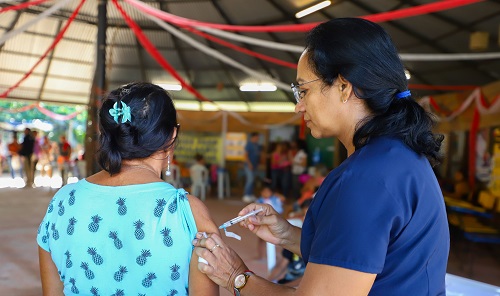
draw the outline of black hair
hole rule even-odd
[[[259,133],[257,132],[251,132],[250,134],[250,138],[251,137],[259,136]]]
[[[96,156],[101,167],[112,175],[120,172],[122,160],[139,159],[148,157],[159,150],[166,150],[177,143],[173,137],[177,124],[176,110],[168,92],[156,85],[149,83],[140,82],[129,84],[116,89],[109,93],[99,112],[99,118],[100,136],[99,140],[100,146]],[[130,109],[131,121],[122,122],[123,116],[119,116],[117,123],[109,111],[116,102],[119,107],[123,101]]]
[[[194,157],[194,158],[196,161],[200,161],[204,159],[204,156],[202,154],[198,153],[196,153]]]
[[[396,49],[389,35],[380,25],[360,18],[337,18],[321,24],[314,28],[308,35],[306,39],[307,56],[312,69],[325,85],[331,86],[340,75],[352,84],[354,93],[357,97],[363,100],[372,114],[357,124],[353,139],[353,143],[356,149],[363,147],[372,137],[385,136],[393,136],[399,138],[414,151],[427,157],[432,165],[437,165],[441,160],[440,146],[444,136],[432,133],[432,128],[435,123],[430,114],[409,96],[400,99],[396,98],[396,94],[408,90],[408,85],[403,66]]]

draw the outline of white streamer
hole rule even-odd
[[[488,108],[484,107],[481,102],[481,88],[476,88],[467,98],[460,106],[458,109],[448,116],[444,117],[439,116],[435,115],[438,121],[444,121],[448,122],[452,120],[462,113],[475,101],[476,106],[480,114],[483,115],[494,114],[500,112],[500,99],[496,99],[496,102]],[[426,96],[419,100],[418,103],[428,110],[430,109],[430,97]]]
[[[178,30],[174,27],[151,15],[145,13],[141,11],[142,14],[175,36],[206,54],[211,56],[223,62],[236,68],[241,70],[249,75],[254,77],[263,81],[268,81],[273,83],[279,88],[285,91],[292,92],[289,84],[280,81],[251,69],[236,61],[205,45],[197,41],[185,34]]]
[[[460,53],[438,54],[421,54],[401,53],[400,56],[402,60],[409,61],[450,61],[469,60],[473,60],[496,59],[500,59],[500,52],[491,52],[487,53]]]
[[[26,29],[42,19],[50,15],[61,8],[63,6],[71,0],[63,0],[59,2],[58,2],[51,7],[45,10],[41,13],[35,18],[22,25],[22,26],[14,30],[12,30],[0,37],[0,46],[4,44],[7,40],[18,35],[19,34],[23,33]]]
[[[241,42],[268,48],[292,52],[303,53],[304,47],[295,45],[273,42],[261,39],[240,35],[234,33],[212,28],[197,26],[196,29],[221,37],[235,41]],[[500,59],[500,52],[490,52],[486,53],[458,53],[436,54],[400,53],[400,58],[405,61],[448,61],[471,60]]]
[[[281,127],[289,124],[299,119],[302,115],[303,114],[296,114],[285,121],[281,123],[275,124],[257,124],[250,122],[243,117],[239,114],[234,112],[228,111],[227,111],[229,115],[230,115],[236,119],[241,123],[245,125],[263,129],[271,129]]]
[[[282,122],[274,124],[258,124],[249,121],[239,114],[239,113],[231,111],[218,111],[211,117],[207,119],[201,120],[197,120],[189,119],[190,123],[201,123],[201,124],[210,122],[215,120],[222,116],[223,112],[225,112],[237,120],[242,124],[247,126],[251,126],[256,128],[267,129],[272,129],[281,127],[287,125],[294,122],[299,119],[303,115],[299,114],[295,114],[288,119]],[[187,120],[187,118],[180,113],[179,111],[178,116],[180,120]]]
[[[198,26],[194,28],[214,35],[228,39],[245,43],[259,46],[274,49],[293,52],[301,53],[304,51],[304,47],[302,46],[293,45],[269,41],[256,38],[240,35],[234,33],[216,29],[212,28]]]

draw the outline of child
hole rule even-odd
[[[261,191],[261,196],[257,199],[256,203],[267,204],[271,205],[279,214],[283,214],[283,203],[285,199],[284,197],[280,195],[273,192],[270,185],[266,183]],[[266,249],[266,244],[262,239],[258,239],[258,243],[257,248],[258,252],[257,257],[258,260],[263,259],[266,252],[265,247]]]
[[[283,214],[283,207],[284,197],[280,195],[273,192],[270,186],[266,184],[262,189],[261,192],[261,196],[257,199],[256,203],[268,204],[272,206],[279,214]]]
[[[271,272],[268,278],[272,281],[279,284],[285,284],[290,283],[292,286],[298,284],[294,281],[301,279],[302,276],[305,270],[305,263],[302,258],[295,254],[283,248],[282,255],[282,259],[279,261],[277,263]],[[299,211],[293,212],[290,216],[288,220],[293,226],[301,227],[306,214],[312,199],[307,199],[302,203]]]

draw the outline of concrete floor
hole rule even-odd
[[[45,187],[32,189],[0,188],[0,295],[19,296],[36,296],[41,295],[36,238],[36,231],[48,204],[56,189],[50,189]],[[473,258],[467,257],[472,253],[462,253],[462,243],[452,241],[452,248],[448,268],[449,273],[500,286],[500,251],[498,247],[475,245],[471,247]],[[261,260],[255,260],[257,242],[255,236],[245,230],[234,227],[233,231],[242,236],[242,242],[234,239],[225,239],[242,257],[250,269],[263,276],[267,276],[266,263]],[[206,203],[211,212],[213,218],[218,225],[234,217],[245,204],[237,197],[222,200],[218,200],[214,197],[208,197]],[[233,294],[223,290],[220,295],[228,296]]]

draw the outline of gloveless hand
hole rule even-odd
[[[234,285],[234,280],[237,275],[241,274],[248,269],[238,254],[222,241],[221,237],[217,234],[211,233],[205,238],[202,233],[197,233],[196,238],[193,242],[195,249],[195,254],[205,259],[208,263],[208,265],[204,263],[198,263],[198,269],[218,285],[232,292]]]
[[[248,205],[237,214],[241,217],[249,212],[263,207],[263,211],[254,216],[250,217],[244,221],[240,222],[240,226],[247,228],[259,237],[265,241],[273,244],[283,246],[293,243],[293,238],[291,237],[293,234],[292,230],[293,226],[285,219],[280,214],[276,212],[272,206],[265,204],[257,204],[253,203]]]

